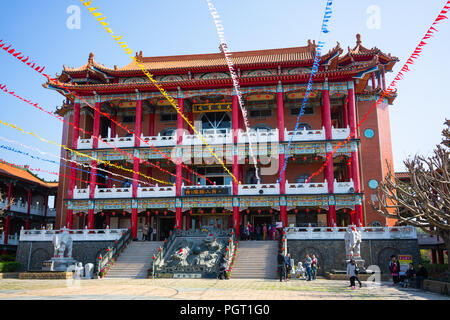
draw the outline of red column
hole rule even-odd
[[[28,189],[27,192],[27,218],[26,220],[24,229],[27,230],[31,229],[30,228],[31,218],[30,220],[31,206],[31,202],[32,196],[31,189]]]
[[[135,131],[134,129],[135,137],[135,147],[139,147],[140,146],[140,142],[139,138],[141,137],[142,129],[142,100],[140,99],[139,98],[136,102],[136,108],[135,127]]]
[[[239,127],[240,129],[239,112],[238,98],[233,89],[232,102],[232,120],[233,142],[233,147],[237,150],[238,137]],[[233,227],[236,233],[236,237],[239,237],[239,219],[240,221],[239,212],[239,206],[233,206]],[[233,156],[232,173],[236,178],[238,181],[239,179],[240,172],[238,160],[238,156],[236,153]],[[238,197],[239,191],[238,183],[233,179],[232,185],[233,189],[233,195]]]
[[[111,122],[111,130],[110,134],[112,138],[116,136],[116,128],[117,116],[117,112],[115,112],[111,117],[112,121]]]
[[[93,131],[92,138],[93,136],[93,149],[98,149],[98,140],[100,128],[100,112],[101,104],[98,98],[95,104]],[[95,191],[97,179],[97,161],[93,160],[91,161],[90,180],[90,185],[89,183],[90,189],[89,198],[94,200],[95,196]],[[94,229],[94,210],[89,208],[88,212],[88,216],[87,229]]]
[[[354,83],[349,81],[348,86],[348,96],[349,104],[348,102],[349,114],[350,135],[354,139],[358,138],[357,130],[356,125],[357,127],[356,109],[354,87]],[[359,160],[358,150],[351,152],[351,164],[352,178],[354,183],[355,189],[355,193],[361,193],[360,183]],[[363,218],[362,213],[362,206],[358,203],[355,207],[355,215],[354,213],[355,224],[358,226],[364,226]]]
[[[382,89],[385,90],[386,90],[386,85],[385,72],[385,68],[383,65],[381,73],[382,85]]]
[[[348,121],[348,97],[345,101],[343,111],[343,119],[345,129],[349,124]]]
[[[284,97],[283,88],[281,82],[279,82],[277,88],[277,118],[278,122],[279,142],[280,146],[285,139],[284,134],[285,127],[284,118]],[[280,206],[280,218],[284,228],[287,226],[287,209],[285,205]],[[286,178],[284,171],[281,175],[279,183],[280,190],[280,194],[285,194]],[[284,152],[279,152],[279,171],[281,174],[284,164],[285,160],[285,156]]]
[[[431,252],[432,264],[436,264],[437,262],[437,253],[436,249],[431,249]]]
[[[438,249],[438,263],[440,264],[444,264],[444,250],[442,249]]]
[[[322,94],[323,101],[322,106],[322,125],[325,130],[325,136],[326,140],[332,140],[331,112],[330,108],[329,89],[328,84],[329,83],[325,82],[323,87]],[[325,179],[328,185],[328,193],[333,195],[334,191],[334,176],[333,159],[331,155],[325,167],[324,171]],[[329,205],[329,208],[327,216],[327,225],[332,228],[336,222],[336,212],[335,205]],[[327,152],[327,159],[330,155],[330,152]]]
[[[80,103],[75,102],[73,112],[73,123],[74,125],[72,131],[72,149],[77,149],[77,144],[79,136],[80,114]],[[73,191],[75,187],[76,183],[76,164],[72,161],[71,165],[69,185],[68,196],[71,200],[73,197]],[[72,229],[73,223],[73,210],[67,210],[66,222],[66,226],[68,229]]]
[[[152,106],[149,116],[149,136],[155,136],[155,129],[154,131],[155,125],[155,112],[153,107]]]
[[[188,118],[189,122],[193,124],[194,122],[194,118],[192,110],[192,107],[191,109],[188,113]],[[193,134],[194,133],[193,129],[189,126],[188,125],[188,130],[190,134]]]
[[[376,89],[376,82],[375,75],[374,71],[371,75],[372,89]]]
[[[10,223],[10,215],[6,214],[8,215],[4,216],[4,243],[5,245],[8,244],[8,239]]]
[[[110,228],[110,213],[106,213],[105,216],[105,225]]]
[[[8,243],[8,239],[10,222],[10,216],[8,215],[4,215],[4,244],[6,244]],[[12,196],[13,183],[11,181],[8,185],[7,200],[7,204],[8,204],[6,209],[7,211],[10,210],[10,203]]]
[[[183,135],[183,128],[184,128],[183,124],[184,118],[180,115],[184,113],[184,100],[182,90],[178,90],[178,106],[180,113],[177,113],[177,145],[180,149],[177,152],[181,152],[181,148]],[[180,198],[182,191],[182,166],[181,168],[182,158],[178,153],[176,161],[176,196]],[[182,230],[182,207],[176,207],[176,215],[175,228]]]
[[[377,89],[380,89],[381,87],[381,76],[379,71],[377,74]]]

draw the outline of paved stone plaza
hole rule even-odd
[[[79,286],[69,286],[65,280],[29,280],[5,279],[0,281],[0,299],[44,299],[57,300],[98,299],[104,300],[113,299],[178,299],[201,300],[217,299],[244,300],[309,300],[313,299],[344,300],[450,300],[450,297],[424,291],[409,288],[405,289],[393,287],[390,283],[382,283],[378,288],[368,287],[363,282],[363,287],[355,290],[348,288],[348,282],[344,281],[320,279],[310,282],[295,280],[281,283],[275,280],[235,279],[226,280],[204,279],[141,279],[137,280],[119,279],[81,280]]]

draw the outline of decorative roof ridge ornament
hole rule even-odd
[[[86,67],[89,67],[93,65],[94,61],[94,53],[91,52],[89,55],[88,62],[88,66]]]

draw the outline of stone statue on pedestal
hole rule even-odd
[[[66,257],[68,258],[72,258],[72,247],[73,241],[67,229],[63,228],[60,234],[55,234],[53,237],[54,253],[54,257],[57,258],[62,258]]]
[[[84,277],[86,279],[92,279],[93,277],[94,264],[90,263],[86,263],[84,269],[85,274]]]
[[[55,234],[53,237],[54,255],[51,259],[43,262],[43,271],[60,271],[67,272],[70,268],[75,271],[78,266],[74,265],[78,262],[72,258],[72,249],[73,241],[68,230],[66,228],[62,228],[59,234]]]
[[[354,260],[358,260],[362,257],[360,255],[361,233],[360,232],[356,230],[355,226],[348,226],[345,235],[345,239],[346,257],[349,261],[352,258],[356,259]]]

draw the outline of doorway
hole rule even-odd
[[[169,235],[169,234],[171,230],[172,232],[175,226],[175,217],[159,217],[159,225],[157,235],[158,233],[158,241],[162,241],[170,236]]]

